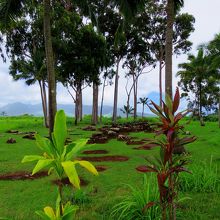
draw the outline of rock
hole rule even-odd
[[[117,135],[117,132],[110,130],[111,131],[107,131],[107,135],[111,137],[109,138],[117,137],[118,133]]]
[[[83,128],[82,129],[82,130],[89,131],[96,131],[96,127],[92,126],[88,126]]]
[[[6,143],[11,144],[17,143],[16,142],[16,140],[12,138],[9,138],[6,142]]]
[[[20,131],[17,130],[8,130],[7,133],[16,134]]]
[[[30,133],[31,134],[27,134],[22,137],[22,138],[26,139],[35,140],[35,138],[34,134]]]
[[[185,131],[185,135],[191,135],[190,131]]]
[[[113,127],[109,129],[112,131],[117,132],[121,131],[119,130],[121,129],[117,127]]]
[[[127,141],[125,142],[130,141],[131,138],[129,136],[120,134],[119,136],[118,134],[117,140],[120,141]]]

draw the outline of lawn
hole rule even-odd
[[[158,155],[158,149],[146,150],[135,150],[133,145],[126,145],[126,143],[114,139],[105,144],[100,144],[88,145],[81,151],[88,150],[107,150],[109,155],[114,155],[127,156],[130,160],[122,162],[93,162],[94,165],[99,165],[106,166],[107,170],[100,173],[98,177],[85,172],[82,168],[78,167],[80,177],[85,180],[88,184],[82,187],[82,191],[77,192],[69,186],[65,186],[65,196],[66,200],[73,200],[73,197],[80,205],[80,209],[77,214],[77,219],[84,220],[110,220],[110,214],[114,205],[121,200],[122,196],[129,193],[128,188],[126,184],[141,187],[143,180],[143,173],[139,173],[135,169],[137,166],[146,164],[145,155]],[[45,206],[49,205],[54,207],[57,191],[56,186],[53,182],[56,177],[52,175],[33,180],[0,180],[0,217],[6,217],[10,219],[17,219],[21,220],[38,219],[37,215],[35,215],[35,210],[42,210]],[[28,163],[22,164],[21,161],[24,155],[41,153],[36,145],[34,140],[24,139],[18,134],[9,134],[5,132],[10,129],[17,129],[20,131],[36,131],[40,134],[46,136],[48,131],[43,127],[43,119],[35,117],[2,117],[0,120],[0,175],[22,171],[31,171],[34,165],[33,163]],[[187,150],[191,153],[192,161],[188,168],[196,171],[191,174],[183,174],[186,175],[197,175],[196,178],[204,175],[203,171],[207,170],[212,159],[212,163],[209,174],[214,169],[220,178],[220,170],[215,168],[220,166],[220,130],[216,122],[207,122],[205,127],[200,127],[199,122],[193,121],[185,128],[197,137],[197,141],[187,146]],[[210,219],[220,219],[220,194],[218,189],[220,185],[217,177],[216,185],[213,190],[209,190],[209,185],[205,191],[198,187],[180,192],[179,198],[188,197],[179,204],[177,219],[199,219],[203,220]],[[73,119],[68,119],[69,136],[71,140],[75,140],[79,138],[89,138],[94,131],[83,131],[81,128],[86,126],[89,120],[86,120],[77,127],[72,125]],[[139,132],[128,134],[139,139],[154,136],[150,133]],[[18,143],[12,144],[7,144],[6,141],[10,138],[15,138]],[[203,169],[195,170],[199,167]],[[84,156],[81,153],[79,157]]]

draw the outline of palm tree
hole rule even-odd
[[[44,33],[45,45],[46,57],[46,61],[48,80],[48,100],[49,106],[48,110],[49,114],[49,134],[51,135],[54,125],[54,120],[56,112],[56,87],[55,72],[54,65],[53,50],[52,46],[51,27],[50,21],[51,7],[51,0],[45,0],[43,1],[44,13]],[[5,24],[5,26],[11,21],[15,20],[21,16],[23,10],[27,4],[33,4],[32,1],[28,0],[1,0],[0,3],[0,21]]]
[[[122,111],[125,115],[126,113],[126,117],[128,120],[128,116],[132,114],[133,114],[134,108],[129,105],[127,106],[128,105],[124,105],[122,109],[119,110]]]
[[[216,69],[212,68],[210,57],[204,54],[204,52],[202,48],[200,48],[198,52],[197,56],[191,55],[188,56],[188,61],[190,62],[179,64],[179,68],[183,69],[176,74],[181,77],[180,84],[185,92],[187,92],[191,91],[195,94],[196,98],[195,102],[199,117],[201,126],[205,126],[204,125],[202,114],[202,110],[205,94],[206,88],[210,87],[209,84],[211,81],[209,80],[211,76],[213,76],[217,75],[216,73]],[[212,86],[214,90],[215,85],[215,81],[212,85]]]
[[[148,98],[147,97],[141,98],[140,96],[138,104],[142,104],[142,119],[144,116],[144,106],[147,105],[148,101]]]

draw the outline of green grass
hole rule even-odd
[[[108,170],[101,172],[98,178],[87,173],[81,168],[79,168],[80,176],[89,181],[88,186],[82,188],[86,194],[76,195],[82,203],[76,219],[83,220],[111,220],[110,214],[114,205],[121,201],[121,196],[126,196],[129,192],[129,188],[125,188],[125,184],[141,188],[143,180],[143,174],[136,171],[135,167],[146,164],[144,157],[148,155],[157,155],[159,150],[155,149],[149,151],[139,150],[134,150],[132,145],[127,145],[123,142],[119,142],[115,140],[111,140],[106,144],[87,145],[85,149],[104,149],[109,151],[109,155],[121,155],[128,156],[129,160],[125,162],[102,162],[93,164],[107,166]],[[49,176],[36,180],[14,181],[0,181],[0,217],[7,217],[11,219],[23,220],[38,219],[34,212],[37,210],[42,210],[47,204],[54,207],[56,196],[56,187],[51,183],[55,176]],[[21,164],[21,161],[24,155],[40,153],[33,140],[22,139],[22,135],[9,134],[5,132],[10,129],[17,129],[20,131],[36,131],[42,135],[48,135],[47,129],[43,128],[43,119],[34,117],[0,117],[0,174],[19,171],[31,171],[34,165],[29,163]],[[193,121],[185,128],[199,139],[195,142],[186,147],[192,155],[192,164],[188,165],[188,169],[195,169],[195,167],[205,163],[209,163],[211,156],[213,167],[220,167],[220,131],[217,122],[207,122],[205,127],[200,127],[199,122]],[[178,213],[178,219],[194,220],[199,219],[203,220],[210,219],[220,219],[219,215],[220,203],[218,190],[212,190],[212,192],[200,192],[187,190],[186,192],[181,192],[179,197],[190,197],[190,200],[185,200],[179,204]],[[73,140],[84,137],[89,138],[93,132],[81,130],[81,127],[87,126],[91,119],[88,117],[76,127],[72,125],[74,120],[68,117],[69,137]],[[65,198],[68,200],[74,197],[72,188],[65,186]],[[152,137],[154,135],[142,132],[137,133],[129,134],[138,138]],[[11,137],[17,140],[17,144],[6,144],[7,139]],[[104,119],[104,123],[110,123],[110,119]],[[217,176],[220,177],[219,169],[217,169]],[[157,119],[151,118],[152,123]],[[120,119],[121,123],[126,120]],[[216,187],[220,187],[218,182]]]

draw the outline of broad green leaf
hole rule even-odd
[[[78,141],[76,142],[69,144],[74,146],[70,152],[68,154],[67,152],[66,159],[67,160],[71,160],[73,157],[75,155],[85,146],[88,140],[89,139],[78,139],[80,140],[76,140]]]
[[[24,158],[22,159],[22,163],[35,161],[38,160],[42,160],[46,159],[42,156],[36,155],[28,155],[24,156]]]
[[[69,179],[69,180],[72,184],[74,186],[78,189],[80,188],[80,182],[77,172],[75,168],[75,166],[74,162],[70,161],[65,161],[67,162],[62,162],[62,165],[64,169],[64,171]]]
[[[46,138],[41,137],[39,134],[36,134],[35,136],[37,145],[41,150],[45,151],[48,155],[52,155],[54,152],[54,151],[51,146],[50,140]]]
[[[44,211],[47,216],[52,220],[56,220],[56,217],[54,211],[51,207],[48,206],[44,208]]]
[[[42,169],[50,165],[54,160],[55,159],[46,159],[42,160],[39,160],[34,168],[32,172],[32,176],[33,175]]]
[[[57,112],[55,118],[54,130],[53,135],[55,142],[57,149],[61,156],[65,143],[65,141],[67,137],[66,117],[64,112],[65,111],[61,110]]]
[[[77,164],[77,163],[81,165],[83,167],[87,169],[87,170],[95,175],[98,175],[98,173],[96,169],[90,162],[86,161],[74,161],[73,163]]]

